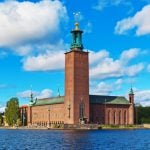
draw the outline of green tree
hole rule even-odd
[[[5,113],[6,122],[7,122],[9,126],[12,126],[16,124],[17,123],[17,119],[19,119],[19,102],[18,98],[14,97],[10,99],[7,103]]]
[[[16,122],[17,127],[18,126],[21,126],[22,124],[21,120],[20,119],[19,117]]]
[[[138,106],[135,108],[135,111],[138,125],[139,124],[146,123],[150,123],[150,107],[146,106],[148,107]]]
[[[1,112],[0,114],[0,126],[2,126],[3,122],[3,116],[2,118],[3,114]]]

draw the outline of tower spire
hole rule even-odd
[[[75,23],[75,27],[71,32],[72,36],[72,40],[71,47],[70,47],[72,51],[77,50],[78,51],[82,51],[83,49],[82,39],[82,35],[83,31],[79,29],[79,22],[78,24],[79,20],[80,12],[73,13],[74,15]]]
[[[129,93],[130,95],[134,95],[133,89],[131,84],[131,87]]]
[[[30,88],[31,91],[30,96],[30,100],[29,105],[32,106],[34,102],[32,89],[32,85],[30,85],[31,90]]]
[[[79,22],[80,12],[74,12],[73,15],[74,15],[75,25],[75,30],[79,30]]]
[[[129,92],[129,102],[133,104],[134,104],[134,93],[131,85],[131,88]]]
[[[59,98],[60,96],[60,91],[58,86],[58,93],[57,94]]]

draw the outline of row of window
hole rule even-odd
[[[45,114],[33,113],[33,119],[41,119],[45,118],[46,119],[50,117],[51,118],[60,118],[64,117],[64,114],[63,113],[57,114],[58,113],[54,113],[48,114],[50,113]]]
[[[45,127],[49,126],[53,124],[64,124],[64,122],[62,121],[54,121],[48,122],[40,121],[38,122],[33,122],[32,125],[35,126],[41,126]]]

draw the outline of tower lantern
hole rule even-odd
[[[79,13],[74,13],[75,21],[75,27],[71,32],[72,36],[72,40],[71,47],[70,46],[71,50],[75,50],[82,51],[83,49],[82,39],[82,35],[83,31],[79,29],[79,25],[78,21]]]

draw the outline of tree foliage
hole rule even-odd
[[[19,117],[16,122],[17,127],[18,126],[21,126],[22,124],[21,120],[20,119]]]
[[[136,108],[135,106],[135,113],[136,117],[135,115],[136,119],[136,123],[140,124],[145,123],[150,123],[150,107],[137,106]]]
[[[1,113],[0,114],[0,127],[3,123],[3,117],[1,117],[5,114]]]
[[[7,122],[9,126],[15,125],[17,123],[17,119],[19,119],[19,102],[18,98],[14,97],[10,99],[7,103],[5,113],[6,122]]]

